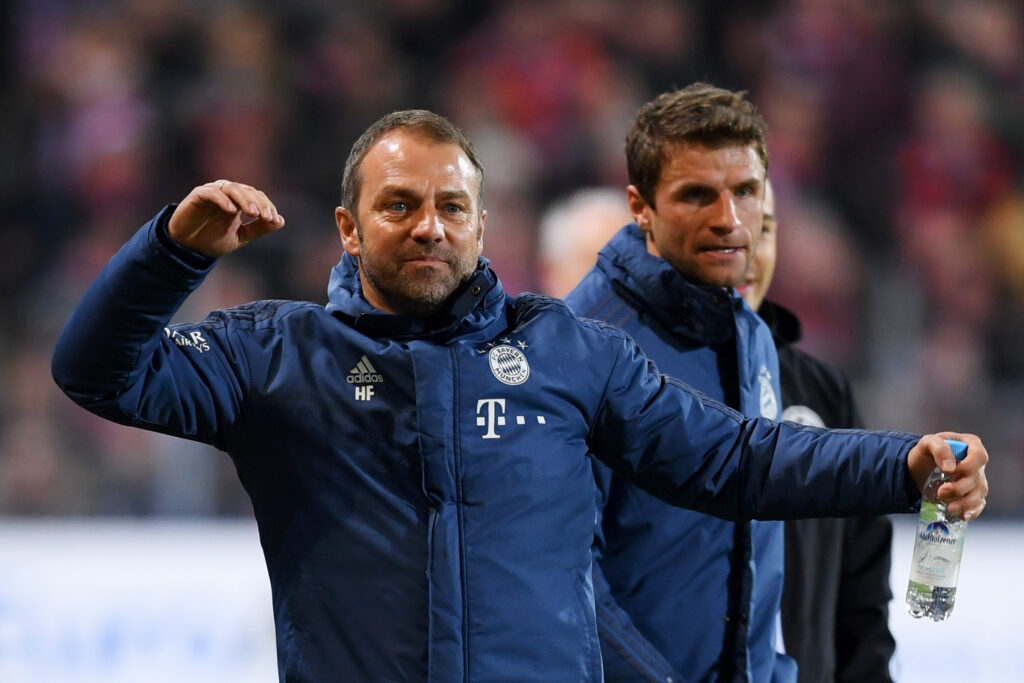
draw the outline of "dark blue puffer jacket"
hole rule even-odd
[[[606,676],[611,681],[649,680],[654,681],[795,681],[795,663],[775,650],[776,623],[783,582],[783,528],[781,522],[733,522],[675,507],[637,489],[602,463],[594,463],[603,515],[596,545],[598,610]],[[648,253],[642,231],[633,223],[620,230],[600,252],[597,264],[565,300],[578,315],[600,319],[623,328],[664,373],[680,378],[711,397],[735,407],[748,417],[778,418],[781,412],[778,356],[768,326],[731,290],[695,286],[663,259]]]
[[[165,235],[170,206],[140,231],[107,265],[70,318],[57,344],[51,368],[59,385],[74,401],[111,420],[214,444],[230,454],[253,504],[271,583],[282,681],[600,681],[602,677],[591,576],[595,489],[588,451],[661,498],[732,518],[912,509],[916,499],[904,463],[914,435],[839,434],[749,420],[658,373],[623,332],[574,318],[562,303],[543,296],[507,296],[484,260],[444,314],[430,321],[382,314],[363,299],[355,266],[346,256],[332,274],[329,306],[268,300],[213,313],[202,323],[164,326],[213,263],[176,245]],[[794,490],[791,483],[809,479],[818,485]]]

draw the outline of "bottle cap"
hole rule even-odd
[[[957,461],[961,461],[966,456],[967,446],[965,443],[958,440],[946,439],[947,444],[950,446]]]

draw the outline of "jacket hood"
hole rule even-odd
[[[604,272],[620,295],[632,302],[670,331],[703,344],[722,342],[734,337],[735,331],[733,311],[743,306],[743,300],[730,288],[700,286],[690,282],[665,260],[647,252],[644,236],[635,222],[623,227],[598,254],[597,268]]]
[[[800,321],[792,311],[777,303],[766,299],[762,303],[758,310],[759,315],[769,327],[774,341],[778,348],[798,343],[802,337],[802,327]]]
[[[373,338],[386,337],[401,339],[422,338],[438,343],[485,328],[501,317],[504,309],[505,293],[495,273],[490,269],[488,259],[480,257],[475,271],[456,291],[437,314],[429,318],[391,314],[380,310],[371,305],[363,295],[358,265],[354,257],[345,253],[339,263],[332,269],[328,287],[327,312],[344,320],[355,329]]]

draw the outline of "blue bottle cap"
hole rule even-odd
[[[967,446],[965,443],[958,440],[946,439],[947,444],[952,448],[953,454],[957,461],[961,461],[966,456]]]

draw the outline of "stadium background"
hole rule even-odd
[[[538,290],[536,224],[545,207],[580,186],[625,186],[623,140],[635,107],[657,92],[699,80],[748,91],[768,121],[771,167],[782,227],[779,270],[772,294],[804,318],[808,349],[841,365],[852,376],[868,425],[917,431],[951,428],[982,434],[992,456],[990,505],[967,546],[968,569],[994,571],[1024,539],[1018,529],[1024,509],[1024,12],[1021,2],[993,0],[812,0],[671,2],[667,0],[379,0],[373,3],[304,0],[282,3],[217,0],[24,0],[0,6],[0,235],[0,564],[44,583],[0,598],[0,681],[14,680],[30,649],[43,653],[51,640],[31,638],[26,613],[50,624],[69,615],[33,605],[27,593],[54,602],[39,567],[63,567],[54,583],[104,594],[88,577],[110,576],[130,561],[89,548],[108,538],[143,538],[167,538],[166,567],[185,562],[197,582],[225,567],[209,534],[231,528],[251,541],[250,508],[226,457],[201,446],[111,425],[87,414],[62,397],[49,378],[49,357],[56,335],[78,297],[109,256],[144,220],[200,182],[227,177],[265,189],[288,220],[287,230],[223,261],[178,317],[195,320],[214,308],[267,297],[325,301],[327,274],[341,253],[332,219],[344,157],[358,132],[393,108],[426,107],[447,115],[469,132],[487,169],[485,250],[509,291]],[[961,621],[955,632],[989,633],[1016,609],[996,603],[977,606],[989,625]],[[130,639],[114,627],[97,646],[112,663]],[[65,646],[83,657],[92,650],[66,634]],[[990,557],[975,535],[998,544]],[[964,594],[955,618],[970,618]],[[74,571],[96,561],[95,573]],[[1005,680],[1024,680],[1018,667]]]

